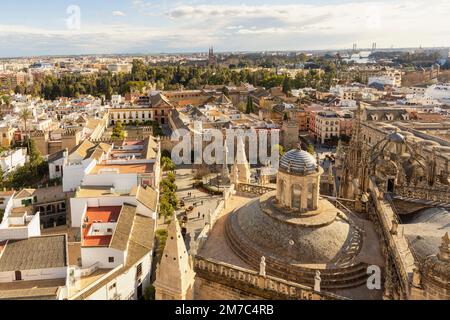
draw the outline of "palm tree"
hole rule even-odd
[[[24,123],[24,130],[26,133],[27,129],[27,123],[29,119],[30,119],[32,115],[30,111],[28,109],[24,108],[19,115],[19,119],[23,121]]]
[[[19,119],[23,121],[24,123],[24,131],[27,132],[27,123],[29,119],[30,119],[32,114],[31,113],[28,109],[24,108],[19,115]],[[28,146],[28,150],[30,150],[30,146],[29,142],[30,138],[30,136],[28,133],[27,140]]]

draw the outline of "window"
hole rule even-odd
[[[22,276],[21,271],[15,271],[15,279],[16,281],[20,281],[22,280]]]
[[[291,196],[292,208],[300,210],[301,208],[301,186],[299,185],[293,185],[292,187]]]
[[[113,229],[112,228],[108,228],[107,231],[108,233],[112,233],[113,231]]]
[[[58,164],[55,169],[56,169],[56,172],[59,172],[60,171],[60,167]]]
[[[32,204],[32,199],[24,199],[26,200],[22,200],[21,203],[22,205],[26,207]]]
[[[142,263],[141,263],[137,266],[136,271],[136,278],[139,278],[142,274]]]
[[[109,263],[114,263],[115,260],[114,257],[109,257],[108,259]]]

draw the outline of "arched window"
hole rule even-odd
[[[308,186],[307,200],[307,204],[308,210],[314,210],[313,197],[315,186],[313,183],[309,183]]]
[[[282,180],[280,186],[280,201],[282,205],[285,205],[285,198],[284,198],[285,196],[286,184],[284,180]]]
[[[293,209],[297,209],[300,210],[301,208],[301,186],[296,184],[292,186],[291,197],[291,206]]]

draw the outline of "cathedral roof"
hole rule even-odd
[[[387,137],[387,140],[390,142],[399,143],[403,143],[405,138],[404,137],[403,135],[397,132],[392,132],[394,133],[390,133]]]
[[[351,260],[354,255],[347,251],[347,246],[354,242],[357,244],[356,230],[347,222],[337,216],[337,209],[327,201],[321,202],[321,214],[314,217],[294,219],[289,219],[288,215],[283,217],[282,213],[268,207],[265,202],[255,201],[238,210],[229,219],[229,231],[233,233],[233,238],[239,239],[241,250],[259,252],[260,256],[272,257],[283,261],[287,264],[326,264],[328,268],[338,265],[340,256],[346,256]],[[266,209],[272,210],[270,214]],[[261,205],[265,206],[264,210]]]

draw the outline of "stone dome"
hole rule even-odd
[[[321,214],[305,218],[293,219],[288,218],[267,202],[256,201],[238,210],[230,217],[228,229],[233,230],[234,238],[238,238],[241,245],[241,250],[257,252],[261,255],[282,261],[287,265],[292,264],[296,265],[325,264],[330,268],[338,266],[340,258],[345,257],[350,260],[358,253],[347,251],[353,242],[356,247],[362,245],[358,242],[362,239],[356,230],[346,221],[337,216],[337,208],[326,204],[321,209]]]
[[[305,151],[298,149],[293,149],[288,152],[281,158],[280,163],[280,169],[288,173],[296,174],[301,175],[306,175],[312,173],[316,171],[318,165],[316,159],[309,153]]]
[[[392,132],[394,133],[390,133],[387,137],[387,140],[390,142],[399,143],[403,143],[405,138],[404,137],[404,136],[397,132]]]

